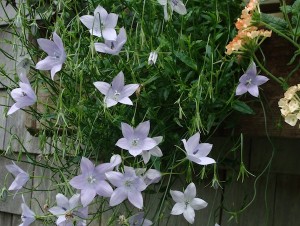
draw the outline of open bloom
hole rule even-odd
[[[259,86],[263,84],[269,80],[267,77],[261,75],[257,75],[256,65],[253,61],[249,66],[246,72],[240,77],[239,82],[240,82],[236,90],[236,95],[241,95],[247,92],[248,92],[253,96],[257,97],[259,96],[259,92],[258,87]]]
[[[167,21],[169,19],[168,10],[168,5],[169,3],[172,12],[174,11],[180,14],[181,15],[185,15],[187,12],[186,8],[182,1],[180,0],[158,0],[159,4],[161,4],[164,8],[164,19]]]
[[[13,89],[11,92],[12,99],[13,98],[16,102],[16,103],[12,105],[7,114],[8,115],[12,114],[13,113],[22,108],[33,105],[36,101],[37,99],[36,95],[29,82],[25,74],[21,73],[20,76],[20,80],[19,84],[20,88]]]
[[[117,35],[115,29],[118,19],[118,15],[113,13],[109,13],[108,15],[107,11],[101,6],[98,6],[95,10],[94,12],[94,16],[89,15],[85,15],[81,17],[80,18],[81,22],[88,28],[90,33],[98,37],[102,37],[102,35],[105,40],[111,40],[115,41],[117,37]]]
[[[22,223],[18,226],[28,226],[35,221],[35,214],[26,204],[23,196],[22,195],[23,203],[21,205],[22,213],[21,217]]]
[[[29,176],[29,175],[13,162],[13,164],[7,165],[6,164],[6,169],[11,173],[14,175],[15,179],[12,183],[8,189],[9,190],[18,190],[20,189],[26,184],[30,177]]]
[[[140,84],[134,84],[124,85],[124,75],[122,71],[113,79],[112,84],[111,84],[104,82],[95,82],[93,83],[95,86],[101,93],[105,95],[104,102],[108,108],[115,105],[119,102],[128,105],[133,105],[132,101],[128,98],[138,89],[139,85]]]
[[[143,179],[136,175],[136,174],[135,170],[131,167],[124,166],[124,175],[120,172],[111,171],[106,173],[106,176],[110,183],[114,185],[116,188],[113,192],[110,198],[110,202],[109,205],[111,206],[115,206],[121,203],[126,199],[128,198],[129,202],[130,202],[136,207],[140,209],[144,208],[143,207],[143,198],[141,192],[146,189],[147,186],[143,180]]]
[[[161,142],[163,138],[162,136],[157,136],[159,137],[154,137],[151,139],[155,140],[157,144],[155,147],[149,150],[143,150],[141,154],[144,162],[146,165],[149,161],[151,156],[152,155],[156,157],[162,157],[163,155],[161,149],[157,146]]]
[[[176,203],[172,209],[171,214],[174,215],[178,215],[183,214],[184,217],[189,223],[194,224],[195,212],[194,210],[199,210],[204,208],[207,206],[207,202],[199,198],[195,198],[196,196],[196,188],[194,183],[190,183],[187,187],[184,193],[177,191],[170,190],[170,193],[173,199]]]
[[[113,191],[111,186],[105,180],[106,178],[104,173],[110,170],[107,166],[106,164],[101,164],[96,167],[94,165],[90,160],[84,157],[82,157],[80,166],[81,170],[81,174],[71,179],[69,183],[70,183],[72,187],[76,188],[81,190],[81,202],[83,205],[85,207],[92,202],[97,193],[100,196],[106,197],[110,197]]]
[[[215,163],[215,160],[211,158],[207,157],[207,156],[210,152],[212,148],[212,144],[206,143],[199,143],[200,141],[200,133],[196,133],[186,141],[184,138],[182,141],[183,143],[186,151],[187,159],[201,165],[206,165]]]
[[[56,197],[56,201],[58,206],[53,207],[49,209],[49,212],[58,217],[56,224],[59,226],[74,226],[73,222],[76,221],[76,226],[83,226],[87,225],[85,220],[88,216],[88,209],[87,207],[81,208],[77,208],[81,205],[79,205],[80,195],[78,194],[73,195],[69,200],[62,194],[57,194]]]
[[[105,40],[105,42],[103,43],[95,43],[95,48],[97,52],[105,53],[114,55],[118,55],[122,48],[126,42],[127,41],[127,37],[125,29],[122,27],[119,32],[119,34],[116,39],[115,41],[109,40]]]
[[[128,218],[128,220],[129,226],[149,226],[153,224],[152,221],[149,220],[144,218],[144,212],[140,212]]]
[[[41,70],[51,70],[51,78],[54,79],[55,74],[59,71],[61,70],[62,66],[66,59],[66,54],[64,48],[63,43],[60,37],[54,32],[53,35],[53,41],[46,39],[41,38],[37,40],[38,43],[41,49],[47,53],[48,55],[46,58],[38,62],[36,66],[36,69]]]
[[[148,136],[150,128],[150,121],[145,121],[147,122],[140,123],[135,129],[126,123],[121,123],[122,131],[124,138],[119,139],[116,144],[119,147],[123,149],[128,150],[131,155],[136,156],[140,154],[144,151],[150,150],[155,147],[157,143],[153,138],[149,138]]]

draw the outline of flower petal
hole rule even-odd
[[[113,192],[113,189],[112,188],[106,181],[102,180],[103,181],[98,182],[96,186],[95,185],[96,192],[99,196],[108,197],[110,197]]]
[[[236,91],[236,95],[241,95],[247,92],[248,91],[247,86],[241,83],[237,86]]]
[[[87,186],[88,182],[86,176],[81,174],[81,175],[76,176],[72,178],[69,182],[69,184],[73,187],[77,189],[83,189]]]
[[[150,128],[150,122],[149,120],[144,122],[143,122],[138,125],[135,129],[135,131],[134,129],[136,135],[141,138],[146,138],[148,136]],[[152,139],[155,143],[156,144],[155,140]]]
[[[75,194],[70,198],[69,203],[69,207],[70,209],[74,209],[79,206],[80,194]]]
[[[180,14],[181,15],[185,15],[187,12],[185,5],[184,6],[183,2],[179,1],[176,1],[176,4],[171,1],[171,9]]]
[[[187,140],[185,147],[186,150],[189,154],[193,152],[199,143],[200,139],[200,133],[198,132],[195,134]]]
[[[58,59],[50,56],[47,56],[46,58],[40,61],[36,64],[36,69],[41,70],[50,70],[55,66],[58,64],[60,64],[58,60],[56,60]]]
[[[50,208],[48,211],[51,213],[56,216],[64,215],[66,211],[67,210],[65,210],[58,206],[57,206]]]
[[[121,92],[122,88],[123,90],[124,84],[124,75],[122,71],[120,71],[117,76],[113,79],[112,84],[112,89]]]
[[[125,150],[129,150],[130,148],[130,146],[128,140],[126,138],[122,138],[117,141],[116,146],[117,146]]]
[[[259,75],[257,75],[256,78],[256,85],[258,85],[258,86],[263,84],[267,82],[269,79],[267,77]]]
[[[203,200],[199,198],[194,198],[190,203],[191,207],[195,210],[199,210],[204,208],[207,207],[208,203]]]
[[[121,99],[117,102],[119,102],[123,104],[129,105],[133,105],[133,102],[127,97],[125,97]]]
[[[121,187],[123,184],[123,174],[119,172],[112,171],[110,172],[105,173],[106,177],[109,181],[110,183],[116,187]]]
[[[142,153],[141,153],[144,163],[147,164],[149,162],[151,155],[149,152],[150,151],[142,151]]]
[[[259,96],[259,92],[258,87],[257,85],[251,85],[248,87],[248,91],[252,96],[257,97]]]
[[[185,201],[184,197],[184,193],[183,193],[179,191],[170,190],[170,195],[171,193],[172,198],[175,202],[180,203]]]
[[[96,191],[93,189],[88,188],[86,189],[82,189],[81,192],[81,202],[83,206],[84,207],[85,207],[92,202],[94,198],[96,195]]]
[[[203,157],[207,156],[210,152],[212,148],[213,145],[208,143],[201,143],[197,146],[197,150],[198,150],[196,154],[199,157]]]
[[[89,15],[85,15],[83,16],[82,16],[79,18],[82,23],[89,29],[92,29],[94,25],[94,16]]]
[[[81,170],[82,174],[89,174],[93,173],[93,172],[95,168],[94,164],[87,158],[86,157],[82,157],[80,165]]]
[[[139,87],[139,84],[128,84],[130,85],[125,85],[122,90],[121,93],[120,98],[128,97],[132,95]]]
[[[53,57],[55,51],[59,51],[59,49],[57,45],[52,41],[47,39],[42,38],[38,38],[40,39],[37,39],[37,41],[41,49],[47,53],[48,55]]]
[[[216,163],[217,162],[213,159],[209,157],[200,157],[200,162],[201,160],[200,165],[207,165]]]
[[[144,140],[142,148],[144,150],[150,150],[156,146],[157,146],[157,144],[155,140],[151,138],[148,138],[144,139]]]
[[[117,34],[115,29],[113,28],[106,27],[106,28],[102,30],[102,35],[105,40],[114,41],[117,39]]]
[[[111,86],[109,83],[103,82],[95,82],[93,83],[94,85],[102,94],[107,95],[108,91]]]
[[[188,204],[184,212],[183,213],[184,218],[191,224],[193,224],[194,223],[195,213],[194,209],[189,205]]]
[[[18,110],[21,109],[15,105],[17,104],[13,104],[7,113],[7,115],[11,115],[12,114]]]
[[[126,191],[121,187],[120,188],[116,188],[112,194],[111,196],[109,205],[111,206],[115,206],[123,202],[128,196]]]
[[[134,191],[130,191],[129,193],[128,191],[128,200],[136,207],[140,209],[144,208],[143,207],[143,198],[141,192]]]
[[[185,203],[176,203],[173,207],[171,212],[170,214],[174,215],[178,215],[182,214],[185,210],[185,206],[186,207]]]
[[[189,200],[190,201],[196,197],[196,187],[194,183],[190,183],[187,187],[184,192],[184,196],[185,200]]]
[[[54,77],[57,72],[61,70],[62,66],[62,64],[56,64],[58,65],[53,66],[51,70],[51,77],[53,81],[54,79]]]
[[[55,31],[53,34],[53,40],[57,47],[59,48],[61,54],[62,53],[64,52],[64,46],[62,40],[56,33]]]
[[[104,26],[107,28],[115,28],[117,24],[118,19],[118,15],[114,13],[110,13],[109,15],[108,13]]]

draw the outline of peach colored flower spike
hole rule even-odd
[[[250,0],[250,1],[247,5],[242,11],[240,18],[238,18],[234,26],[238,29],[238,33],[234,38],[226,47],[226,55],[230,55],[234,52],[241,50],[244,45],[252,40],[255,40],[256,38],[263,37],[270,37],[272,32],[267,30],[262,29],[258,29],[258,27],[251,25],[252,17],[254,11],[257,10],[259,11],[259,1],[257,0]]]

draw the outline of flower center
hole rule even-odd
[[[246,85],[248,86],[252,84],[252,79],[251,78],[247,80],[246,81]]]
[[[115,90],[113,99],[116,101],[118,101],[119,97],[121,94],[121,92],[120,94],[118,90]]]
[[[96,182],[96,178],[92,177],[94,176],[89,176],[87,180],[88,180],[88,183],[92,184]]]
[[[127,187],[131,187],[132,183],[133,182],[128,180],[126,181],[125,181],[124,185]]]
[[[24,96],[26,96],[28,95],[24,92],[22,92],[23,97]]]
[[[200,150],[198,148],[193,151],[193,155],[194,155]]]
[[[59,59],[60,58],[60,54],[58,52],[54,51],[54,58]]]
[[[66,212],[65,214],[65,218],[68,220],[69,219],[73,219],[74,217],[72,212]]]
[[[187,208],[187,207],[190,203],[190,201],[186,200],[185,203],[185,208]]]
[[[132,140],[131,145],[135,147],[138,146],[139,142],[139,138],[136,138]]]
[[[115,47],[114,43],[112,41],[111,43],[111,49],[114,49]]]

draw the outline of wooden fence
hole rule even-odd
[[[244,183],[236,182],[236,176],[231,175],[232,171],[225,170],[219,171],[220,179],[228,181],[222,188],[215,189],[211,187],[210,180],[197,184],[197,196],[208,202],[208,207],[196,212],[196,220],[194,225],[205,226],[211,226],[218,222],[221,226],[299,226],[300,198],[300,169],[299,165],[300,140],[288,138],[272,138],[275,149],[274,156],[270,170],[261,175],[274,151],[272,146],[266,137],[248,137],[245,141],[244,162],[248,170],[256,176],[245,178]],[[39,141],[37,137],[31,136],[24,126],[26,118],[24,112],[20,111],[7,118],[4,112],[5,108],[0,106],[0,143],[1,155],[7,154],[7,157],[18,158],[22,143],[30,152],[31,158],[39,158],[39,154],[44,150],[39,150]],[[16,197],[1,197],[0,206],[0,226],[18,226],[21,222],[21,198],[18,194]],[[42,209],[37,203],[44,204],[48,199],[54,204],[54,195],[41,192],[28,192],[24,194],[27,204],[37,213],[42,213]],[[11,161],[5,157],[0,157],[0,188],[11,183],[13,179],[4,166]],[[210,141],[214,144],[212,155],[217,159],[220,153],[228,152],[227,137],[219,137]],[[11,45],[5,43],[4,39],[11,39],[10,34],[5,31],[6,25],[0,21],[0,48],[4,49],[18,57]],[[182,216],[173,216],[169,218],[165,217],[157,225],[184,226],[188,224]],[[147,197],[145,202],[149,207],[149,219],[158,207],[161,195]],[[37,176],[46,175],[41,168],[19,162],[18,165]],[[14,72],[16,63],[8,59],[0,52],[0,65],[5,65],[5,70]],[[9,105],[13,103],[4,87],[0,87],[0,105]],[[47,189],[50,185],[42,177],[27,183],[26,187],[37,186]],[[90,226],[106,226],[111,213],[106,212],[100,222],[93,222]],[[234,212],[243,208],[256,194],[253,202],[245,211],[237,216]],[[167,216],[174,203],[171,200],[165,211]],[[180,190],[185,186],[178,183],[171,188]],[[0,6],[0,18],[4,14]],[[10,16],[14,17],[14,12],[10,11]],[[42,225],[36,221],[35,226]],[[45,150],[51,150],[50,145]],[[254,183],[258,177],[260,178]]]

